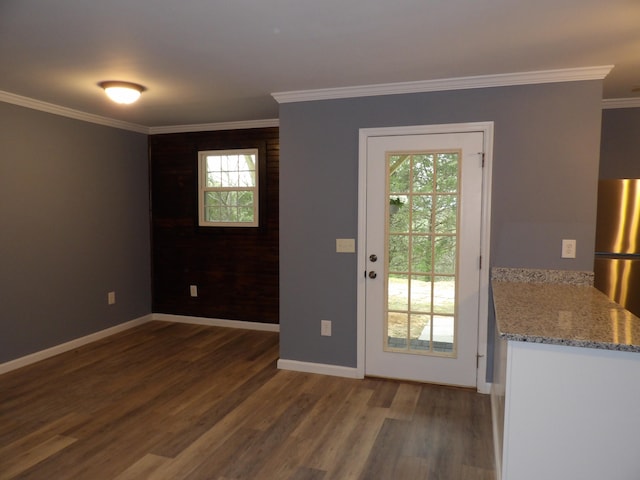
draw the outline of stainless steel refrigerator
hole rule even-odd
[[[598,188],[598,201],[596,235],[596,247],[594,267],[594,286],[640,318],[640,179],[615,179],[613,180],[600,180]]]

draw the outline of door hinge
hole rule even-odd
[[[476,354],[477,363],[476,368],[476,369],[480,367],[479,366],[480,358],[484,357],[484,355],[478,354]]]
[[[479,154],[481,157],[481,165],[483,169],[485,165],[485,152],[479,152]]]
[[[480,254],[479,259],[479,269],[482,269],[482,257]]]

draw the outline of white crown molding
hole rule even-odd
[[[165,133],[178,133],[207,131],[275,127],[279,127],[279,119],[271,119],[214,123],[150,127],[88,113],[38,100],[4,91],[0,91],[0,102],[12,104],[69,118],[149,135]]]
[[[600,80],[605,78],[612,69],[613,65],[525,72],[452,78],[421,81],[370,85],[272,93],[275,100],[279,103],[286,103],[361,97],[387,95],[468,89],[519,85],[591,80]]]
[[[279,125],[279,119],[265,119],[261,120],[239,121],[202,124],[181,125],[167,126],[149,127],[149,134],[183,133],[188,132],[211,131],[243,129],[257,128],[278,127]]]
[[[61,116],[101,125],[132,131],[134,132],[148,134],[149,128],[145,126],[131,123],[110,118],[88,113],[57,105],[3,91],[0,91],[0,101]]]
[[[601,66],[477,76],[409,82],[370,85],[272,93],[273,98],[279,103],[286,103],[372,96],[414,93],[533,84],[591,80],[600,80],[606,77],[613,67],[612,65]],[[270,119],[198,124],[149,127],[84,112],[0,90],[0,101],[74,119],[149,135],[158,134],[275,127],[279,127],[279,119]],[[640,107],[640,98],[602,100],[603,109]]]
[[[640,108],[640,97],[632,97],[630,98],[626,98],[604,99],[602,102],[602,108],[605,109],[635,108]]]

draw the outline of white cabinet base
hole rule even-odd
[[[499,406],[501,389],[504,388],[504,418],[501,463],[502,480],[578,479],[583,480],[639,480],[640,473],[640,354],[608,350],[508,341],[504,385],[494,385],[497,397],[492,403]]]

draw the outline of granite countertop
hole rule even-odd
[[[492,285],[497,327],[500,337],[510,340],[634,352],[640,352],[640,319],[588,284],[573,283],[550,283],[531,281],[525,279],[509,280],[502,275],[493,275]]]

